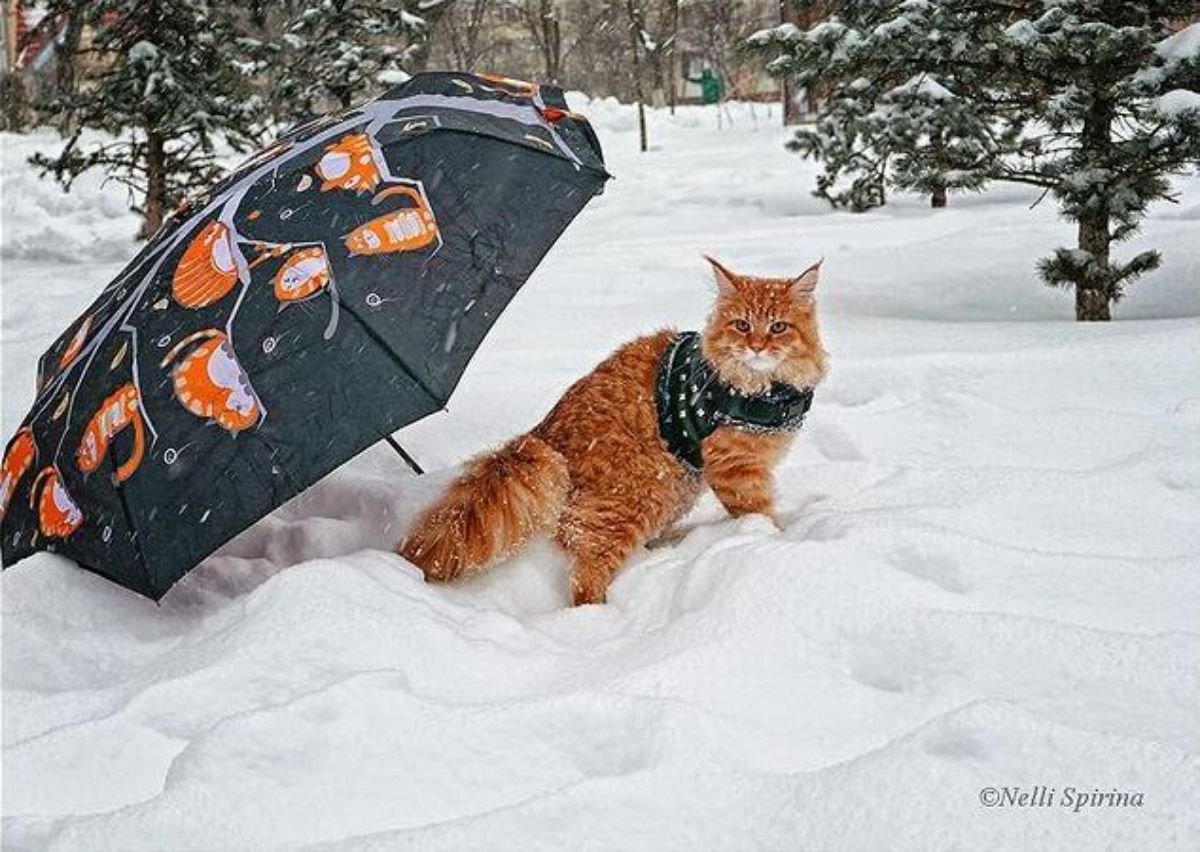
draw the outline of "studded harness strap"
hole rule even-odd
[[[753,395],[743,394],[719,378],[711,364],[703,356],[698,332],[684,332],[677,335],[661,357],[658,370],[656,400],[660,434],[670,451],[693,472],[699,472],[703,466],[701,442],[719,427],[727,425],[750,432],[773,433],[798,431],[812,403],[813,390],[776,382],[767,391]]]

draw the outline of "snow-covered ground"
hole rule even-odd
[[[617,180],[582,214],[492,332],[452,401],[450,411],[403,430],[402,441],[434,473],[415,480],[386,448],[375,448],[240,537],[155,605],[44,554],[3,575],[3,806],[5,848],[78,850],[371,849],[894,849],[1200,849],[1200,260],[1200,179],[1179,182],[1180,204],[1157,206],[1129,253],[1151,244],[1164,250],[1165,267],[1136,285],[1112,325],[1075,325],[1070,296],[1035,282],[1034,261],[1073,236],[1049,200],[1030,210],[1037,193],[1003,186],[935,212],[909,197],[868,215],[837,214],[809,195],[813,168],[783,150],[777,111],[736,107],[719,130],[711,108],[650,115],[651,153],[637,154],[632,110],[602,101],[589,106]],[[461,587],[432,587],[387,548],[463,457],[537,422],[562,390],[622,340],[665,324],[696,328],[712,298],[701,251],[750,273],[787,273],[825,256],[821,303],[833,372],[780,476],[782,533],[762,519],[729,520],[706,498],[681,543],[637,553],[601,607],[567,609],[564,561],[547,542]],[[50,138],[3,138],[3,433],[10,434],[31,402],[35,357],[134,251],[123,190],[88,179],[69,197],[34,177],[23,157]],[[1053,806],[985,807],[983,788],[1056,788]],[[1140,793],[1141,806],[1064,808],[1065,788]]]

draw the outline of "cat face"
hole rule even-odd
[[[815,290],[819,273],[819,262],[795,278],[764,278],[736,275],[711,257],[706,257],[713,268],[718,286],[718,296],[703,336],[703,353],[723,379],[745,393],[760,393],[777,381],[800,387],[816,386],[827,372],[826,356],[819,336]]]

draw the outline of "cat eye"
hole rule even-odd
[[[749,333],[751,329],[750,323],[744,319],[738,319],[731,322],[732,327],[739,333],[744,335]]]
[[[776,321],[771,324],[769,329],[772,334],[776,335],[783,334],[790,326],[790,324],[784,321]]]

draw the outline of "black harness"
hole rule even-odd
[[[677,335],[661,357],[658,370],[656,401],[660,434],[670,451],[693,472],[699,472],[703,466],[701,442],[719,427],[727,425],[750,432],[771,433],[798,431],[812,403],[813,390],[776,382],[765,392],[754,395],[743,394],[720,379],[701,351],[700,336],[697,332],[684,332]]]

